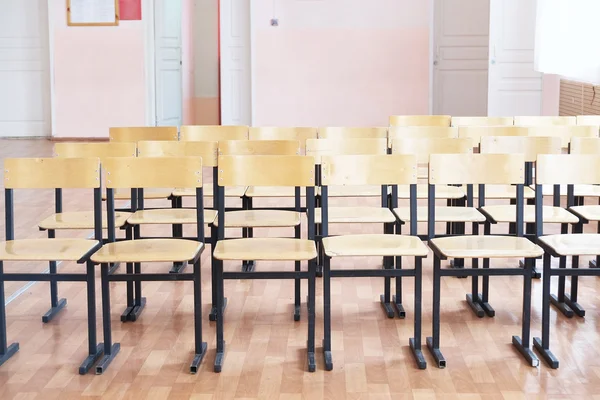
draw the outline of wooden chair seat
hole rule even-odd
[[[240,239],[234,239],[222,240],[217,243],[214,252],[214,258],[221,260],[255,260],[278,261],[296,261],[311,260],[317,258],[317,253],[314,241],[310,240],[289,238],[244,238]]]
[[[585,220],[589,221],[600,221],[600,205],[590,205],[586,206],[575,206],[568,209]]]
[[[516,199],[516,186],[512,185],[485,185],[485,199]],[[528,187],[524,187],[524,199],[531,199],[535,198],[535,192],[532,188]],[[479,189],[478,185],[474,185],[473,192],[473,196],[478,199],[479,196]],[[466,188],[464,188],[464,189],[466,193]]]
[[[574,195],[580,197],[600,197],[600,185],[576,184],[574,187]],[[542,188],[543,188],[542,192],[544,196],[552,196],[554,192],[554,185],[543,185]],[[560,185],[560,192],[563,197],[567,195],[567,185]]]
[[[554,251],[558,256],[593,256],[600,255],[600,234],[559,234],[544,236],[538,239],[541,243]]]
[[[392,212],[387,208],[377,207],[360,206],[356,207],[329,207],[328,222],[331,223],[392,223],[396,221],[396,218]],[[315,224],[321,224],[322,218],[322,210],[319,208],[315,210]]]
[[[226,187],[224,191],[226,197],[232,197],[241,198],[245,194],[246,190],[246,186],[237,186],[235,187]],[[175,189],[172,194],[177,197],[195,197],[196,193],[196,189]],[[209,197],[213,197],[213,183],[207,183],[203,185],[203,193],[205,198]]]
[[[516,222],[516,205],[492,205],[490,206],[485,206],[481,209],[492,218],[495,222],[504,223],[512,223]],[[574,214],[561,207],[543,206],[543,223],[576,223],[580,220]],[[535,223],[535,205],[524,205],[524,223]]]
[[[362,185],[342,186],[334,185],[328,187],[328,197],[381,197],[381,186],[373,185]],[[317,190],[317,195],[321,195],[321,189],[320,186]]]
[[[51,215],[39,223],[38,225],[40,229],[49,230],[85,229],[94,229],[94,215],[93,211],[80,211],[78,212],[64,212]],[[115,212],[115,227],[120,228],[126,224],[128,218],[133,214],[126,212]],[[107,217],[105,213],[102,214],[102,227],[107,229]]]
[[[292,227],[300,225],[300,213],[298,212],[285,210],[242,210],[238,211],[230,211],[225,213],[225,228],[267,227]],[[218,226],[218,217],[214,222],[214,226]]]
[[[154,200],[169,199],[172,194],[172,190],[168,190],[164,189],[160,190],[153,190],[147,189],[149,190],[144,190],[144,199],[149,200]],[[114,193],[115,200],[131,200],[131,190],[117,189]],[[102,199],[105,201],[106,199],[106,193],[103,193]]]
[[[435,222],[486,222],[486,217],[475,208],[467,207],[450,207],[440,206],[435,208]],[[394,209],[394,212],[401,221],[410,221],[410,207],[400,207]],[[428,222],[428,207],[424,206],[417,208],[417,222]]]
[[[85,255],[99,245],[99,241],[86,239],[58,239],[43,238],[39,239],[23,239],[1,242],[0,247],[0,261],[78,261]]]
[[[436,185],[435,199],[463,199],[466,195],[465,188],[458,187],[454,186],[440,185]],[[398,188],[398,199],[410,199],[410,185],[399,185]],[[417,199],[428,199],[428,184],[417,184]]]
[[[282,197],[288,197],[295,198],[295,187],[282,187],[260,186],[258,187],[248,187],[245,193],[246,196],[251,198],[258,197],[272,198],[273,197],[277,198]],[[304,197],[305,195],[305,189],[301,187],[301,196]]]
[[[442,255],[449,258],[532,258],[542,256],[544,250],[526,238],[511,236],[478,235],[476,236],[460,236],[436,238],[430,240],[430,246],[437,248]]]
[[[132,225],[157,224],[196,224],[197,222],[196,209],[179,209],[163,209],[141,210],[136,212],[129,218],[127,222]],[[217,215],[217,210],[205,209],[204,212],[204,218],[205,224],[212,224]]]
[[[330,257],[359,256],[427,256],[429,250],[418,237],[414,236],[387,234],[358,234],[356,235],[350,235],[334,236],[323,238],[322,243],[326,255]]]
[[[134,263],[157,262],[184,262],[192,260],[202,251],[204,244],[197,241],[184,239],[141,239],[137,240],[130,240],[111,243],[105,245],[90,258],[96,263],[106,263],[129,262]]]

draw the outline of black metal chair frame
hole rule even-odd
[[[9,360],[19,349],[19,343],[7,344],[6,308],[5,303],[4,282],[11,281],[45,281],[50,282],[51,290],[52,307],[45,317],[49,320],[65,306],[66,300],[57,301],[57,282],[86,282],[87,290],[88,355],[79,368],[79,374],[85,375],[102,355],[104,350],[103,344],[97,342],[96,325],[95,272],[94,264],[90,260],[91,255],[97,251],[102,245],[102,207],[101,188],[94,188],[94,236],[100,243],[76,262],[80,264],[86,264],[86,273],[58,273],[56,269],[56,261],[50,261],[51,270],[47,273],[5,273],[3,267],[3,261],[0,261],[0,365]],[[14,240],[14,204],[13,189],[5,189],[5,229],[7,241]],[[58,194],[55,199],[60,204]],[[56,193],[60,193],[57,188]]]

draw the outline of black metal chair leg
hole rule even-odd
[[[542,338],[536,337],[533,341],[534,347],[549,366],[555,369],[559,367],[559,361],[552,353],[549,348],[550,320],[550,308],[551,304],[550,300],[551,292],[551,255],[545,252],[543,263],[543,286],[542,309]]]
[[[578,302],[578,276],[571,276],[571,284],[570,295],[564,294],[564,301],[578,317],[585,317],[585,310]],[[572,256],[572,269],[578,269],[579,265],[579,256]]]
[[[19,343],[13,343],[7,346],[7,330],[6,317],[5,294],[3,274],[3,263],[4,262],[0,261],[0,366],[9,360],[19,349]]]
[[[42,317],[42,323],[48,323],[66,306],[67,302],[65,298],[59,299],[58,296],[58,281],[49,281],[50,289],[50,308]],[[49,274],[57,274],[57,261],[49,261]],[[48,238],[55,238],[55,230],[48,230]]]
[[[439,369],[440,368],[446,368],[446,361],[440,350],[440,312],[441,290],[441,259],[436,255],[434,255],[433,289],[433,302],[432,325],[432,337],[428,337],[426,340],[427,346],[430,352],[434,358]]]
[[[330,271],[330,263],[331,259],[329,257],[325,257],[323,261],[323,293],[324,309],[323,314],[324,334],[323,345],[325,369],[330,372],[333,368],[333,364],[331,348],[331,295],[330,278],[331,280]]]
[[[195,354],[189,370],[192,374],[196,374],[207,350],[207,343],[202,341],[202,312],[201,289],[201,269],[200,258],[194,264],[194,269],[193,273],[194,277],[193,284],[194,282],[194,318],[195,350]]]
[[[308,371],[313,373],[316,369],[315,350],[315,317],[316,277],[316,258],[308,262],[308,314],[308,328],[307,351],[307,355]]]
[[[539,360],[530,347],[530,327],[531,305],[532,276],[533,272],[532,263],[525,261],[525,264],[523,290],[523,307],[522,330],[522,337],[514,336],[512,338],[512,343],[528,362],[531,366],[535,367],[539,365]]]
[[[109,264],[102,264],[101,267],[102,304],[103,316],[104,355],[100,360],[96,367],[96,374],[100,374],[104,373],[120,350],[120,343],[112,343],[110,308]]]
[[[468,304],[472,310],[478,318],[483,318],[485,315],[483,308],[481,306],[481,297],[479,293],[479,275],[472,275],[471,293],[466,295],[466,300]],[[472,259],[472,269],[479,269],[479,259]]]
[[[90,370],[99,358],[103,355],[104,347],[102,343],[97,343],[96,321],[95,270],[95,265],[90,261],[88,261],[86,267],[87,300],[88,339],[88,355],[79,368],[79,375],[85,375]]]
[[[421,319],[422,299],[422,257],[415,257],[415,265],[414,310],[414,337],[409,340],[409,344],[416,362],[419,369],[425,369],[427,364],[422,351],[421,344],[421,333],[422,323]]]
[[[572,318],[574,314],[573,310],[571,309],[569,305],[565,303],[565,296],[566,288],[565,290],[566,276],[558,276],[558,287],[556,295],[552,294],[550,297],[550,303],[565,316],[568,318]],[[559,257],[559,268],[564,269],[566,268],[566,257]]]
[[[224,301],[223,303],[224,295],[223,268],[223,261],[215,259],[216,287],[217,288],[216,295],[216,352],[214,364],[214,372],[221,372],[223,367],[225,346],[224,335],[224,316],[223,311]]]

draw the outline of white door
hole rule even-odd
[[[182,76],[182,11],[181,0],[155,0],[155,64],[156,106],[156,126],[180,126],[182,122],[182,105],[183,101]]]
[[[0,137],[26,137],[47,136],[51,135],[51,111],[49,65],[48,0],[0,0]]]
[[[490,116],[540,115],[542,101],[542,74],[534,70],[534,58],[536,11],[536,0],[491,0],[490,23],[490,62],[488,112]]]
[[[438,114],[458,116],[487,116],[488,82],[489,13],[489,0],[435,0],[434,19],[435,32],[434,41],[434,77],[433,108],[434,114]]]
[[[250,0],[220,0],[220,45],[221,63],[220,67],[221,77],[221,125],[251,125],[251,64],[250,41]]]

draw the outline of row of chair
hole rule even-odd
[[[562,116],[526,116],[504,117],[491,117],[487,116],[471,117],[461,117],[446,115],[395,115],[389,117],[389,125],[392,126],[494,126],[508,126],[512,125],[523,126],[544,126],[567,125],[600,125],[600,117],[596,115]]]

